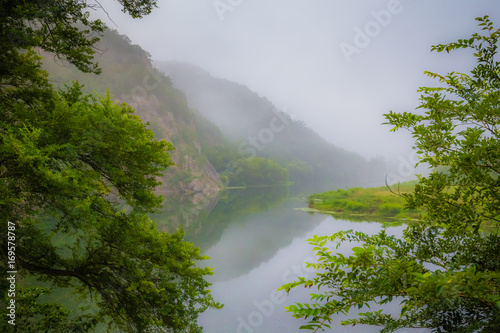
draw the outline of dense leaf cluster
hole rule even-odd
[[[3,314],[13,296],[8,296],[9,282],[5,273],[16,269],[16,327],[2,319],[0,331],[47,332],[88,332],[103,324],[129,332],[163,331],[196,332],[200,330],[196,322],[197,315],[209,307],[220,308],[212,298],[204,276],[211,274],[210,268],[196,268],[196,261],[204,259],[197,248],[184,240],[181,232],[169,234],[159,232],[147,215],[161,206],[162,198],[155,191],[164,170],[173,164],[169,156],[173,148],[169,142],[154,140],[154,135],[127,104],[112,102],[109,92],[106,96],[85,95],[77,82],[57,92],[48,82],[47,73],[41,70],[40,58],[34,50],[40,48],[66,58],[82,71],[99,72],[92,62],[93,46],[97,40],[88,34],[103,32],[102,22],[88,20],[89,1],[44,0],[40,1],[3,1],[0,10],[0,219],[2,229],[0,243],[2,277],[0,283]],[[46,295],[56,288],[66,288],[77,303],[90,305],[72,313],[61,304],[52,303]],[[124,10],[136,17],[148,14],[155,1],[123,1]],[[8,241],[15,242],[15,265],[9,268],[5,259]],[[7,224],[15,232],[15,239],[7,236]]]
[[[421,221],[409,224],[401,238],[387,235],[385,231],[373,236],[351,231],[343,231],[331,236],[314,237],[310,240],[319,262],[309,264],[318,271],[312,280],[301,279],[280,288],[288,291],[298,286],[318,287],[319,293],[311,295],[313,304],[298,304],[288,307],[295,317],[311,319],[303,328],[318,331],[330,327],[332,315],[347,314],[351,308],[368,309],[372,306],[394,302],[401,303],[400,315],[392,315],[380,310],[361,313],[357,318],[341,321],[343,325],[369,324],[383,326],[382,332],[391,332],[404,327],[425,327],[437,332],[500,332],[500,238],[498,234],[500,219],[500,64],[495,60],[500,30],[494,30],[488,16],[477,19],[485,34],[473,34],[471,38],[449,44],[433,46],[433,50],[449,52],[458,48],[473,49],[478,64],[469,75],[455,72],[442,76],[432,73],[427,74],[440,80],[444,86],[436,88],[421,88],[421,113],[390,113],[385,116],[394,130],[409,129],[415,138],[415,147],[423,162],[437,169],[427,177],[420,177],[413,193],[403,194],[409,209],[426,209]],[[359,242],[351,256],[344,256],[326,244],[352,242]],[[443,166],[448,172],[441,172]]]

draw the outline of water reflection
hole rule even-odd
[[[293,202],[287,201],[265,211],[252,214],[241,215],[229,224],[218,242],[203,252],[211,258],[208,265],[215,268],[216,273],[213,277],[213,282],[236,278],[246,274],[272,259],[279,250],[290,245],[296,237],[299,237],[319,224],[325,217],[318,215],[312,216],[304,220],[304,213],[293,209]]]
[[[199,321],[206,333],[219,333],[230,332],[243,333],[262,332],[276,333],[305,332],[298,329],[305,321],[295,319],[285,311],[284,306],[296,302],[308,302],[310,290],[295,290],[289,295],[283,292],[275,293],[276,289],[284,283],[289,282],[299,276],[312,277],[312,272],[305,268],[304,261],[312,261],[312,247],[305,240],[315,235],[323,235],[332,234],[341,230],[353,229],[373,234],[381,230],[380,223],[358,222],[337,219],[319,214],[309,214],[295,209],[305,205],[305,198],[282,198],[269,205],[256,205],[254,200],[259,201],[259,197],[264,196],[266,191],[255,189],[249,192],[229,193],[226,201],[221,199],[218,203],[236,204],[246,207],[261,207],[257,209],[250,209],[239,212],[233,211],[230,221],[226,221],[217,241],[207,248],[203,253],[211,257],[205,264],[215,268],[215,274],[208,279],[213,283],[212,290],[216,300],[225,304],[224,309],[216,311],[209,310],[201,316]],[[381,328],[364,326],[346,327],[333,325],[332,332],[378,332]],[[342,245],[339,251],[347,255],[352,253],[351,247],[356,244]],[[401,234],[402,227],[388,229],[390,233]],[[396,304],[385,310],[397,313],[400,307]],[[405,329],[397,332],[428,332],[428,330],[415,330]],[[208,214],[207,218],[218,208],[216,207]],[[221,207],[225,211],[229,211],[230,207]],[[243,198],[247,203],[240,203]],[[224,217],[219,213],[218,218]]]
[[[295,187],[268,187],[227,190],[211,200],[196,195],[169,199],[163,211],[155,215],[159,229],[171,232],[180,227],[185,230],[185,239],[200,247],[202,252],[211,258],[201,264],[215,268],[214,275],[208,278],[214,298],[226,306],[221,310],[209,310],[200,316],[199,321],[206,333],[284,333],[305,332],[297,329],[306,322],[295,319],[285,311],[284,306],[298,302],[308,302],[310,290],[295,289],[290,296],[283,292],[276,293],[276,289],[284,283],[290,282],[299,276],[312,277],[313,273],[305,267],[304,262],[314,260],[311,246],[305,241],[315,235],[327,235],[343,230],[354,229],[370,234],[378,233],[382,228],[380,223],[367,222],[365,217],[351,217],[347,220],[320,214],[312,214],[297,209],[306,207],[306,196],[316,191]],[[363,326],[345,327],[334,324],[331,332],[379,332],[380,328]],[[338,251],[350,256],[356,243],[342,245]],[[400,309],[397,303],[385,308],[386,312],[398,313]],[[417,330],[403,329],[397,333],[429,332],[424,329]],[[389,228],[389,233],[400,234],[403,227]]]
[[[158,229],[168,232],[172,232],[181,227],[185,233],[185,239],[193,243],[203,251],[216,244],[229,226],[235,224],[242,224],[248,216],[252,216],[261,212],[267,211],[281,204],[288,195],[288,187],[284,186],[274,186],[276,187],[236,189],[220,192],[215,198],[206,198],[198,194],[186,196],[167,198],[162,211],[150,216],[157,221]]]

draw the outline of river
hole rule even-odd
[[[209,256],[202,264],[214,268],[214,274],[208,278],[212,285],[211,290],[215,300],[225,305],[222,310],[208,310],[200,316],[199,321],[206,333],[281,333],[310,332],[298,328],[306,322],[293,318],[283,307],[297,302],[308,302],[310,290],[300,288],[291,291],[289,295],[282,291],[277,294],[276,289],[284,283],[290,282],[299,276],[312,277],[313,273],[305,267],[304,262],[313,260],[312,246],[305,241],[314,235],[329,235],[341,230],[353,229],[372,234],[381,230],[381,224],[374,222],[364,222],[343,220],[320,214],[313,214],[298,210],[306,206],[306,194],[312,194],[293,187],[269,187],[260,188],[237,189],[225,191],[216,202],[202,202],[207,208],[203,210],[191,210],[181,205],[169,214],[158,218],[159,224],[168,219],[173,220],[183,227],[186,233],[185,238],[201,248],[202,254]],[[333,323],[331,332],[378,332],[380,327],[358,326],[343,326]],[[400,307],[395,302],[384,310],[390,313],[399,313]],[[400,329],[398,333],[430,332],[425,329]],[[347,255],[352,254],[351,245],[343,246],[338,250]],[[400,235],[402,227],[389,228],[389,233]],[[189,201],[191,209],[201,204],[195,200]],[[344,319],[349,317],[343,316],[336,319]]]

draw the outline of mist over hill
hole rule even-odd
[[[213,197],[223,186],[218,174],[201,150],[201,142],[215,144],[223,140],[223,136],[217,127],[188,107],[184,93],[173,87],[169,78],[152,67],[149,53],[137,45],[132,45],[128,37],[119,34],[115,31],[107,30],[98,46],[100,50],[95,58],[103,72],[99,75],[82,73],[67,63],[53,60],[53,55],[45,54],[44,66],[49,72],[51,82],[58,87],[76,80],[84,86],[84,91],[101,95],[108,91],[114,100],[130,104],[141,118],[155,134],[156,139],[172,142],[175,148],[171,156],[176,166],[169,167],[165,173],[160,191],[167,195],[183,193],[198,193],[205,197]]]
[[[189,106],[197,110],[209,120],[216,124],[226,138],[237,148],[237,152],[246,158],[257,156],[272,159],[288,170],[290,180],[295,183],[313,183],[325,185],[325,188],[355,185],[374,185],[383,183],[386,166],[382,160],[378,159],[367,160],[357,153],[349,152],[326,141],[304,123],[293,119],[286,113],[277,109],[270,101],[240,84],[223,79],[214,78],[207,72],[190,64],[179,62],[156,62],[155,66],[169,76],[174,86],[185,92]],[[209,158],[220,173],[225,166],[218,163],[209,153]],[[352,140],[355,140],[357,133],[353,132]]]
[[[163,193],[199,193],[205,197],[210,197],[226,186],[264,186],[290,183],[309,184],[317,190],[351,186],[379,185],[384,181],[385,164],[379,159],[368,161],[359,154],[349,152],[326,141],[304,123],[293,119],[286,113],[277,109],[270,101],[242,85],[223,79],[216,79],[202,69],[180,62],[159,62],[153,67],[149,53],[137,45],[132,45],[129,38],[114,31],[107,31],[98,47],[102,50],[96,60],[102,69],[102,75],[84,74],[65,64],[52,61],[52,57],[48,54],[44,64],[51,74],[50,79],[56,85],[62,86],[76,80],[100,94],[108,90],[114,99],[130,104],[155,133],[156,138],[172,142],[176,149],[172,156],[176,165],[167,171],[164,180]],[[353,131],[353,141],[356,135]]]

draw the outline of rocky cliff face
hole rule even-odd
[[[160,140],[163,139],[174,144],[175,149],[172,153],[171,157],[175,164],[168,169],[162,182],[163,183],[159,191],[162,195],[185,194],[197,194],[192,200],[199,202],[200,196],[211,200],[223,186],[218,174],[212,165],[203,154],[200,143],[196,137],[191,136],[189,141],[183,139],[184,132],[196,132],[196,125],[192,122],[178,119],[173,112],[163,108],[156,94],[152,93],[144,95],[119,95],[118,99],[132,106],[143,121],[150,124],[150,128],[154,129],[156,138]]]

